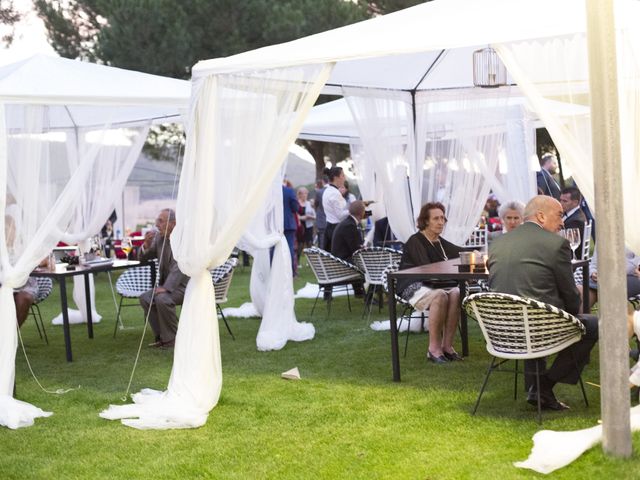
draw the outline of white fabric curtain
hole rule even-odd
[[[88,237],[98,234],[113,209],[113,204],[123,190],[140,153],[148,133],[148,125],[124,127],[114,127],[108,125],[101,129],[83,128],[73,131],[66,139],[67,164],[69,171],[75,171],[83,161],[92,161],[96,167],[91,173],[79,203],[74,206],[73,226],[71,230],[61,234],[60,240],[70,244],[78,242],[80,255],[88,251],[90,243]],[[87,311],[84,282],[82,276],[73,277],[73,299],[79,310],[69,309],[68,313],[70,323],[87,323]],[[90,275],[90,295],[92,306],[92,322],[99,323],[102,316],[96,311],[94,282],[93,275]],[[53,324],[62,324],[62,313],[52,320]]]
[[[423,204],[430,201],[442,201],[447,211],[448,222],[445,235],[448,240],[461,245],[468,238],[479,218],[491,188],[498,192],[503,201],[518,199],[528,200],[535,192],[535,173],[530,167],[529,157],[534,153],[533,130],[528,120],[528,115],[523,108],[510,106],[511,91],[507,88],[489,92],[475,89],[465,90],[407,93],[344,88],[344,92],[362,139],[364,161],[360,160],[356,164],[369,178],[374,177],[376,182],[370,184],[395,194],[383,198],[392,229],[401,240],[406,241],[415,231],[415,221]],[[360,166],[367,161],[371,166]]]
[[[414,137],[412,128],[411,95],[407,92],[370,90],[344,87],[343,92],[351,111],[361,138],[366,161],[371,163],[377,186],[383,191],[394,193],[383,197],[384,204],[389,221],[390,228],[399,239],[404,242],[415,232],[415,221],[421,205],[422,182],[421,177],[422,165],[416,162]],[[371,173],[365,173],[371,178]]]
[[[222,385],[222,370],[217,317],[215,313],[214,293],[208,269],[224,262],[246,229],[249,222],[265,197],[282,162],[327,79],[333,65],[327,64],[246,73],[199,77],[193,80],[192,104],[187,131],[187,144],[180,182],[176,212],[177,224],[171,239],[174,254],[182,271],[191,277],[186,292],[176,339],[173,368],[166,392],[151,395],[144,391],[134,396],[132,405],[112,406],[100,415],[106,418],[121,418],[126,425],[141,428],[177,428],[196,427],[205,423],[209,411],[217,404]]]
[[[563,163],[568,165],[578,186],[588,203],[594,204],[593,164],[591,146],[591,132],[588,83],[588,63],[586,39],[584,33],[548,40],[535,40],[494,45],[505,65],[522,89],[549,131],[561,155]],[[640,252],[640,226],[636,220],[640,214],[640,204],[636,199],[637,186],[640,181],[640,140],[638,134],[640,123],[640,34],[637,28],[639,17],[637,2],[617,1],[616,9],[618,82],[623,183],[625,230],[625,242],[633,251]]]
[[[505,65],[524,92],[549,131],[565,165],[569,167],[575,181],[588,203],[594,204],[593,166],[589,98],[587,42],[583,33],[550,40],[536,40],[495,45],[496,49]],[[626,244],[634,251],[640,251],[640,226],[636,220],[640,214],[640,204],[637,200],[637,186],[640,181],[640,141],[638,135],[640,124],[640,35],[637,30],[638,16],[635,9],[628,10],[629,2],[617,2],[616,20],[618,32],[617,39],[621,152]]]
[[[83,202],[98,203],[96,196],[107,196],[113,201],[113,195],[119,194],[114,188],[115,178],[128,176],[129,165],[113,158],[104,158],[97,154],[83,158],[79,155],[73,163],[69,163],[69,151],[65,146],[66,139],[73,138],[76,146],[91,138],[71,129],[55,129],[51,127],[54,117],[64,111],[64,106],[8,104],[0,102],[0,190],[0,211],[5,219],[0,225],[0,326],[0,424],[13,429],[31,425],[36,417],[49,415],[38,408],[12,398],[17,340],[15,307],[13,301],[13,289],[23,286],[30,273],[51,250],[66,232],[79,239],[87,235],[78,228],[77,215],[91,214],[79,207]],[[139,127],[131,138],[141,135],[141,140],[136,139],[129,147],[140,146],[146,135],[146,127]],[[90,146],[97,151],[104,147],[101,131],[110,127],[96,127],[98,146]],[[107,167],[99,162],[111,163]]]
[[[476,89],[454,91],[420,92],[416,93],[416,130],[417,156],[423,159],[423,175],[422,202],[439,201],[445,205],[448,221],[444,235],[448,240],[462,245],[472,232],[480,216],[489,193],[492,189],[504,201],[524,198],[528,200],[535,192],[535,172],[530,169],[528,158],[534,151],[533,135],[526,121],[526,112],[522,109],[509,106],[512,93],[508,87],[494,90]]]
[[[356,180],[363,200],[372,200],[378,203],[384,202],[384,191],[377,180],[373,161],[367,154],[361,143],[350,143],[350,153],[353,161]]]
[[[271,189],[261,207],[256,213],[238,244],[239,248],[248,252],[254,257],[251,276],[250,291],[253,305],[262,318],[256,341],[257,349],[261,351],[278,350],[284,347],[288,340],[301,341],[313,339],[316,330],[312,324],[298,322],[295,315],[292,267],[288,244],[283,233],[283,213],[282,182],[285,169],[281,169],[272,183]],[[270,260],[270,250],[273,246],[273,258]]]

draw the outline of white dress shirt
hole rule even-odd
[[[346,201],[340,192],[338,188],[333,185],[329,185],[326,189],[322,197],[322,202],[326,217],[327,222],[333,224],[337,224],[348,216],[349,214]]]

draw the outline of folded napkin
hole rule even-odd
[[[281,375],[282,378],[292,380],[301,380],[300,373],[297,367],[294,367],[294,368],[284,372]]]

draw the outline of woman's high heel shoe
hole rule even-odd
[[[461,357],[458,353],[454,351],[450,353],[445,351],[443,353],[447,360],[450,361],[463,361],[463,357]]]
[[[444,364],[449,362],[445,356],[446,355],[437,356],[433,355],[429,350],[427,353],[427,359],[432,362],[438,364]]]

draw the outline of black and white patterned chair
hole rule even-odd
[[[402,253],[394,249],[383,247],[365,247],[354,252],[353,257],[353,263],[364,273],[365,282],[369,285],[367,290],[365,308],[363,315],[370,314],[372,305],[376,292],[378,292],[378,301],[379,311],[381,310],[383,301],[383,282],[382,275],[383,271],[391,265],[400,261]]]
[[[311,312],[312,316],[320,294],[330,287],[332,291],[343,289],[347,291],[347,299],[350,312],[351,310],[349,295],[349,286],[351,283],[363,280],[363,274],[355,265],[338,258],[326,251],[313,246],[304,250],[306,256],[309,264],[317,280],[320,287]],[[329,315],[332,301],[328,301],[327,317]]]
[[[122,307],[140,306],[138,299],[143,293],[149,290],[153,287],[152,282],[152,268],[156,269],[156,279],[157,277],[157,260],[154,259],[147,265],[131,268],[124,271],[119,277],[116,282],[116,290],[120,297],[114,329],[113,336],[115,338],[119,324],[122,325],[122,321],[120,315]],[[123,303],[125,299],[134,299],[137,301],[127,304]]]
[[[475,319],[480,326],[486,342],[486,348],[492,359],[472,413],[475,414],[491,373],[509,360],[515,360],[514,400],[517,398],[517,381],[519,372],[517,364],[518,360],[528,360],[542,358],[559,352],[579,341],[585,332],[585,327],[576,317],[551,305],[528,298],[501,293],[483,292],[464,298],[463,305],[468,315]],[[586,406],[589,406],[581,378],[578,378]],[[540,397],[538,393],[538,422],[541,423],[541,410]],[[536,381],[538,385],[540,372],[536,370]]]
[[[217,310],[224,322],[227,329],[233,340],[235,340],[235,337],[231,330],[229,325],[220,305],[228,301],[227,296],[235,268],[238,264],[238,257],[231,257],[221,265],[211,270],[210,271],[215,292],[215,298]]]
[[[410,303],[399,295],[395,294],[396,305],[402,309],[397,326],[399,331],[403,321],[408,321],[405,342],[404,357],[406,357],[408,345],[409,334],[412,320],[420,322],[421,327],[427,317],[428,319],[428,312],[417,312]],[[384,291],[388,293],[388,274],[397,271],[399,268],[399,260],[391,264],[382,272],[381,277]]]
[[[51,278],[40,277],[36,277],[37,287],[38,287],[36,296],[33,303],[30,308],[30,314],[33,315],[40,338],[44,338],[47,344],[49,343],[40,309],[38,304],[45,300],[51,293],[53,288],[53,283]]]

